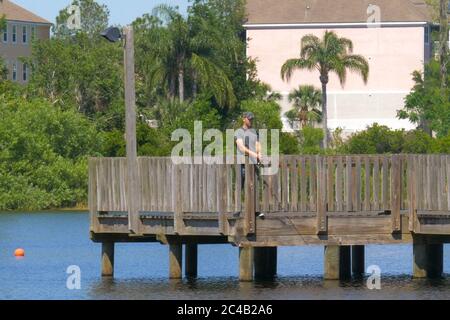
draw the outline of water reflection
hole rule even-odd
[[[434,280],[420,279],[413,279],[409,276],[390,276],[382,279],[382,290],[369,290],[366,285],[367,278],[350,281],[342,281],[324,280],[320,277],[292,277],[278,278],[273,281],[239,282],[237,278],[204,278],[184,280],[175,280],[159,279],[153,280],[145,279],[121,280],[105,279],[92,283],[88,291],[88,298],[93,299],[184,299],[190,300],[205,299],[248,299],[277,300],[282,299],[289,300],[304,299],[308,300],[325,299],[350,299],[354,300],[363,299],[450,299],[450,282],[448,278]]]

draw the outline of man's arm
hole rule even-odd
[[[258,153],[253,151],[246,147],[242,139],[237,139],[236,142],[237,146],[242,153],[249,156],[254,158],[259,159]]]
[[[256,143],[256,151],[259,157],[259,160],[262,156],[262,149],[261,144],[258,140]]]

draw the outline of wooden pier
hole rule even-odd
[[[198,245],[227,243],[239,248],[240,280],[251,281],[255,278],[270,278],[276,275],[278,246],[324,245],[324,279],[343,279],[364,274],[364,246],[370,244],[389,244],[412,243],[414,250],[412,260],[414,277],[440,277],[443,269],[443,244],[450,242],[450,155],[394,155],[389,156],[281,156],[278,175],[264,176],[255,174],[257,167],[246,163],[246,178],[241,178],[241,164],[173,164],[171,158],[137,158],[135,162],[124,158],[90,158],[89,163],[89,198],[91,239],[102,244],[102,276],[112,276],[114,271],[114,242],[157,242],[169,246],[169,278],[182,278],[184,245],[185,251],[185,276],[197,277]]]

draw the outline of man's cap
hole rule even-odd
[[[251,120],[255,119],[255,115],[251,112],[245,112],[243,115],[243,117],[248,119]]]

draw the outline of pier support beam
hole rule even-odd
[[[198,245],[196,244],[186,244],[185,247],[185,276],[188,278],[196,278],[198,274]]]
[[[239,279],[244,282],[247,281],[253,281],[254,259],[254,249],[251,247],[240,247],[239,250],[239,273],[240,271]]]
[[[324,272],[324,279],[329,280],[343,280],[351,278],[351,246],[334,246],[325,246]]]
[[[413,265],[413,274],[414,278],[438,278],[442,276],[443,270],[443,244],[433,244],[413,243],[413,256],[414,260]]]
[[[182,244],[170,244],[169,247],[169,278],[172,279],[181,279],[182,277]]]
[[[357,277],[361,277],[364,275],[365,271],[365,247],[362,245],[354,245],[356,246],[352,246],[352,255],[351,259],[352,263],[352,270],[353,276]]]
[[[277,272],[277,247],[258,247],[254,249],[254,257],[255,279],[272,279],[276,276]]]
[[[114,250],[115,246],[114,242],[102,242],[102,277],[113,277],[114,275]]]

